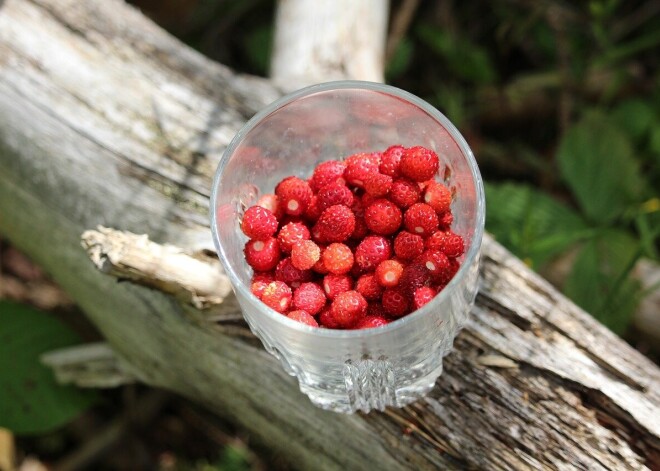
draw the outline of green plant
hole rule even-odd
[[[40,363],[39,358],[44,352],[80,342],[77,335],[54,317],[26,306],[5,301],[0,301],[0,427],[5,427],[18,434],[35,434],[47,432],[64,425],[92,404],[96,398],[95,394],[69,386],[63,386],[56,383],[52,372]]]

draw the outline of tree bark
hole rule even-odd
[[[100,224],[144,235],[159,244],[172,244],[190,253],[212,247],[206,215],[211,176],[225,146],[247,117],[281,94],[269,81],[238,75],[188,49],[119,0],[6,0],[0,7],[0,232],[45,267],[78,303],[105,336],[130,375],[146,383],[173,390],[208,406],[211,410],[250,431],[254,438],[288,457],[296,467],[311,469],[646,469],[660,466],[660,372],[656,366],[566,299],[487,236],[483,249],[483,283],[469,325],[457,338],[454,352],[445,359],[445,371],[428,397],[404,409],[348,416],[318,410],[298,391],[296,384],[244,329],[219,329],[191,318],[197,310],[156,289],[118,280],[99,272],[80,245],[80,234]],[[226,312],[238,313],[228,302]]]
[[[349,79],[383,82],[385,47],[389,2],[385,0],[337,0],[322,2],[303,0],[279,0],[276,18],[275,38],[271,68],[271,79],[288,92],[315,83],[334,80]]]

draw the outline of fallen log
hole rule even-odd
[[[314,408],[280,367],[240,325],[224,330],[204,321],[200,306],[158,289],[178,283],[145,286],[102,274],[80,246],[81,233],[101,225],[148,236],[153,243],[174,246],[189,254],[212,248],[207,219],[210,178],[224,148],[246,119],[281,93],[269,81],[239,75],[202,57],[156,27],[135,10],[116,0],[7,0],[0,4],[0,232],[44,267],[82,308],[109,342],[127,377],[180,393],[249,431],[254,439],[288,457],[296,467],[311,469],[540,469],[657,469],[660,465],[660,369],[562,296],[489,237],[483,247],[483,283],[469,324],[456,340],[454,352],[445,359],[445,371],[429,397],[403,409],[353,416],[333,414]],[[236,318],[239,311],[227,301],[223,312]]]

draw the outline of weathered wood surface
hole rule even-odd
[[[331,1],[279,0],[278,4],[271,71],[271,80],[289,92],[311,84],[332,80],[351,79],[380,82],[384,81],[385,39],[387,30],[389,1],[383,0],[335,0]]]
[[[116,280],[99,272],[80,245],[80,234],[100,224],[149,236],[155,242],[175,245],[190,252],[211,247],[206,215],[211,175],[225,145],[244,121],[260,107],[281,94],[267,81],[237,75],[184,47],[118,0],[6,0],[0,7],[0,232],[44,266],[83,308],[111,344],[129,374],[146,383],[170,389],[194,399],[250,431],[253,437],[289,457],[297,467],[311,469],[531,469],[642,469],[660,466],[660,370],[574,305],[488,237],[484,243],[483,285],[470,323],[456,340],[456,349],[445,361],[446,370],[429,397],[405,409],[347,417],[315,409],[297,390],[296,385],[241,327],[222,330],[198,321],[199,312],[154,289]]]

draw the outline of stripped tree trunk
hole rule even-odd
[[[472,466],[487,469],[642,469],[660,466],[660,370],[653,364],[579,309],[490,238],[484,240],[483,283],[469,324],[456,340],[454,352],[445,359],[445,371],[429,397],[401,410],[346,416],[318,410],[297,390],[297,386],[236,320],[239,311],[229,298],[219,306],[219,321],[212,326],[192,297],[177,296],[179,279],[144,286],[101,273],[80,246],[81,233],[100,224],[148,236],[156,243],[174,245],[189,253],[212,247],[206,216],[211,176],[225,145],[248,117],[281,94],[269,81],[238,75],[188,49],[119,0],[6,0],[0,7],[0,232],[45,267],[80,305],[109,342],[128,376],[183,394],[251,432],[253,437],[287,457],[298,467],[312,469],[460,469]],[[176,249],[155,247],[159,259],[181,255]]]

